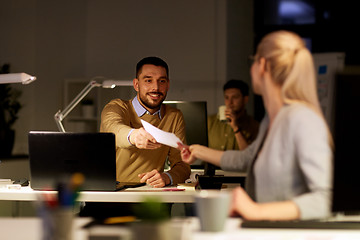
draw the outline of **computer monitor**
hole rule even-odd
[[[198,144],[208,146],[208,141],[207,118],[207,103],[204,101],[164,101],[164,103],[180,110],[183,114],[185,122],[186,132],[186,143],[189,145],[194,144]],[[192,168],[204,166],[203,161],[198,160],[192,164]]]
[[[208,146],[208,138],[207,115],[207,102],[203,101],[164,101],[164,103],[176,108],[182,111],[184,117],[186,130],[186,141],[188,145],[195,144],[199,144],[204,146]],[[204,176],[211,176],[215,175],[216,166],[212,164],[198,160],[191,165],[191,169],[204,169]]]
[[[338,74],[335,83],[335,110],[333,135],[335,144],[334,167],[333,203],[333,212],[341,212],[347,214],[360,213],[360,179],[359,175],[360,169],[360,155],[359,151],[360,141],[360,112],[359,108],[360,104],[360,74]]]

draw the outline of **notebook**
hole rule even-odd
[[[83,174],[86,178],[80,190],[103,191],[112,191],[116,190],[116,168],[115,135],[111,133],[72,133],[31,131],[28,135],[30,170],[30,184],[32,189],[37,190],[55,190],[58,183],[70,178],[73,173],[78,172]]]

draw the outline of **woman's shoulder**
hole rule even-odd
[[[294,103],[286,105],[283,108],[284,115],[290,116],[301,117],[301,116],[308,117],[320,117],[320,115],[311,107],[303,103]]]
[[[282,110],[282,119],[286,121],[290,124],[296,126],[300,126],[305,124],[318,125],[324,125],[325,121],[323,117],[320,114],[322,113],[317,113],[313,108],[303,103],[293,103],[285,106]]]

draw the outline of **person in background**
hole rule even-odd
[[[182,152],[182,160],[190,164],[197,158],[219,166],[225,170],[247,170],[245,189],[239,187],[234,190],[231,211],[232,215],[239,215],[248,220],[268,220],[319,219],[328,217],[331,212],[331,195],[333,147],[332,137],[321,110],[317,95],[315,70],[312,55],[306,47],[303,40],[297,34],[286,31],[276,31],[265,36],[258,45],[251,69],[252,84],[254,92],[262,96],[266,111],[266,115],[261,123],[257,139],[243,151],[220,151],[197,145],[178,145]]]
[[[117,181],[122,182],[144,182],[154,187],[162,187],[169,185],[186,182],[184,181],[190,177],[190,166],[181,161],[180,150],[156,142],[155,138],[145,131],[141,123],[140,119],[144,120],[164,131],[174,133],[180,140],[185,141],[185,125],[183,116],[180,110],[171,107],[161,103],[165,100],[169,86],[169,71],[167,63],[158,57],[146,57],[138,62],[136,66],[136,76],[133,82],[134,89],[138,92],[134,99],[128,100],[114,99],[107,104],[104,108],[101,115],[101,132],[113,132],[116,136],[116,163]],[[164,165],[167,158],[170,163],[170,170],[164,173]]]
[[[259,123],[246,113],[246,107],[249,97],[249,87],[243,80],[230,80],[223,86],[224,96],[224,100],[226,108],[225,112],[226,120],[224,121],[219,118],[219,113],[208,117],[208,139],[210,148],[221,150],[242,150],[255,140],[259,127]]]

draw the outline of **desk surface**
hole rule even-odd
[[[110,192],[92,191],[82,191],[78,201],[96,202],[141,202],[144,197],[153,196],[159,197],[163,202],[174,203],[190,203],[194,202],[194,195],[195,191],[187,189],[184,191],[163,191],[157,192],[145,190],[143,191],[129,192],[131,191]],[[56,191],[35,191],[28,187],[22,187],[21,190],[10,190],[0,189],[0,200],[17,201],[34,201],[39,199],[39,194],[56,194]],[[216,174],[220,175],[229,176],[244,176],[247,174],[243,173],[227,172],[220,170],[216,170]],[[202,174],[204,170],[192,170],[191,177],[195,179],[195,174]]]
[[[237,239],[260,240],[276,240],[280,239],[293,240],[308,240],[313,239],[320,240],[329,240],[342,239],[351,240],[360,239],[360,230],[320,230],[298,229],[245,229],[240,227],[241,220],[229,218],[226,223],[224,231],[216,233],[206,232],[199,232],[199,222],[197,218],[187,218],[185,219],[172,219],[170,222],[170,227],[173,234],[179,235],[179,231],[187,235],[180,238],[178,235],[176,239],[212,240],[223,239]],[[0,224],[1,240],[21,240],[25,239],[30,240],[41,239],[42,233],[40,218],[0,218]],[[87,240],[89,236],[90,232],[82,227],[92,219],[85,218],[76,218],[73,226],[73,239],[80,240]],[[101,227],[97,232],[109,233],[109,227]],[[20,227],[21,225],[21,231],[19,231]]]
[[[82,191],[77,201],[96,202],[139,202],[143,201],[145,197],[159,197],[163,202],[174,203],[190,203],[194,202],[194,198],[195,190],[173,191],[169,191],[163,189],[144,189],[136,191],[132,190],[127,191],[112,192],[90,191]],[[29,187],[22,187],[21,190],[7,190],[9,189],[0,190],[0,200],[19,201],[35,201],[39,199],[41,194],[48,194],[52,195],[58,193],[55,191],[37,191],[33,190]]]

